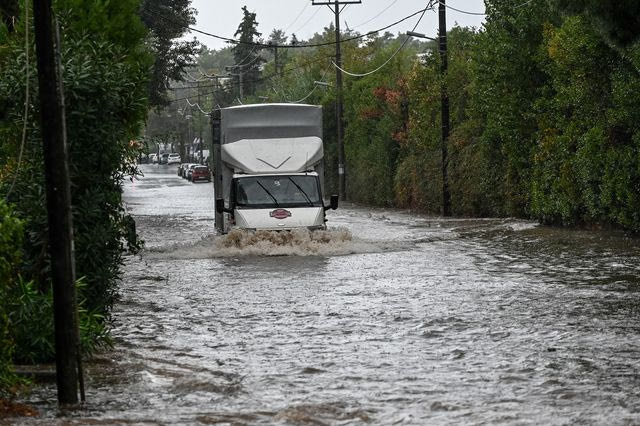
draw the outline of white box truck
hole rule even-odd
[[[224,108],[214,112],[212,116],[214,166],[214,189],[216,201],[215,227],[219,233],[226,233],[233,228],[252,230],[290,230],[302,228],[312,230],[326,229],[325,210],[338,208],[338,195],[331,195],[329,206],[324,205],[324,176],[322,126],[322,110],[320,106],[293,104],[256,104]]]

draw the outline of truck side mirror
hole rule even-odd
[[[330,196],[330,207],[333,211],[334,210],[338,208],[339,199],[338,195],[334,195],[336,194]]]
[[[224,213],[225,211],[224,199],[222,198],[218,198],[217,200],[216,198],[215,204],[216,212],[219,213]]]

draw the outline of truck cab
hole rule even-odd
[[[321,196],[321,187],[317,173],[310,173],[284,174],[234,175],[231,183],[230,214],[229,218],[232,222],[232,226],[252,230],[290,230],[300,228],[315,230],[326,229],[325,206]]]

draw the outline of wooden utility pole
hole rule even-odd
[[[338,166],[339,190],[339,196],[340,200],[346,200],[346,176],[345,157],[343,139],[344,128],[343,117],[343,102],[342,71],[339,69],[342,68],[341,49],[340,18],[340,13],[348,4],[360,4],[362,0],[337,0],[324,2],[312,0],[312,5],[326,5],[331,9],[335,16],[335,30],[336,72],[336,81],[337,93],[336,100],[337,130]]]
[[[36,49],[40,99],[41,129],[44,157],[49,234],[49,246],[51,261],[51,273],[53,285],[53,300],[55,335],[56,368],[58,399],[60,404],[76,404],[78,400],[78,376],[79,358],[77,336],[77,316],[71,199],[67,155],[65,120],[63,109],[62,93],[58,85],[61,76],[57,76],[53,37],[51,0],[33,0]]]
[[[203,127],[201,114],[198,114],[199,120],[198,118],[199,132],[199,163],[202,164],[203,162],[203,144],[202,127]],[[200,83],[198,80],[197,85],[198,97],[197,95],[198,102],[198,106],[199,110],[202,110],[201,104],[200,87]]]
[[[448,149],[447,145],[449,136],[449,101],[446,81],[448,65],[447,50],[446,8],[445,0],[439,0],[439,49],[441,60],[441,69],[440,67],[442,81],[441,92],[441,133],[442,177],[442,193],[443,203],[442,212],[443,216],[451,216],[451,203],[448,179]]]
[[[221,198],[223,198],[222,163],[221,154],[221,109],[214,109],[211,113],[211,121],[212,137],[211,152],[210,156],[213,158],[214,192],[214,200]],[[214,208],[215,214],[215,221],[214,225],[218,233],[222,233],[224,229],[223,221],[224,217],[223,213]]]
[[[283,73],[281,72],[281,68],[279,64],[278,46],[277,43],[273,42],[274,41],[269,41],[269,45],[274,51],[274,61],[275,75],[280,75],[278,76],[283,77]]]

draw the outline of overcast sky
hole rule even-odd
[[[334,16],[327,6],[313,6],[311,0],[192,0],[192,6],[198,10],[196,29],[222,36],[232,38],[243,16],[241,8],[246,5],[250,11],[256,13],[256,18],[259,24],[258,29],[265,39],[274,28],[284,30],[287,35],[295,33],[298,39],[307,39],[315,33],[320,32],[334,20]],[[341,25],[362,33],[378,29],[388,25],[425,7],[429,3],[425,0],[362,0],[361,4],[348,5],[341,14]],[[447,9],[447,25],[450,29],[453,25],[481,27],[485,16],[466,14]],[[415,31],[432,37],[436,36],[438,23],[437,12],[428,11]],[[484,13],[484,0],[447,0],[447,5],[462,10],[474,13]],[[208,36],[192,33],[187,39],[195,37],[210,48],[217,49],[226,46],[225,42]],[[418,15],[389,29],[392,33],[405,32],[413,28],[419,17]]]

